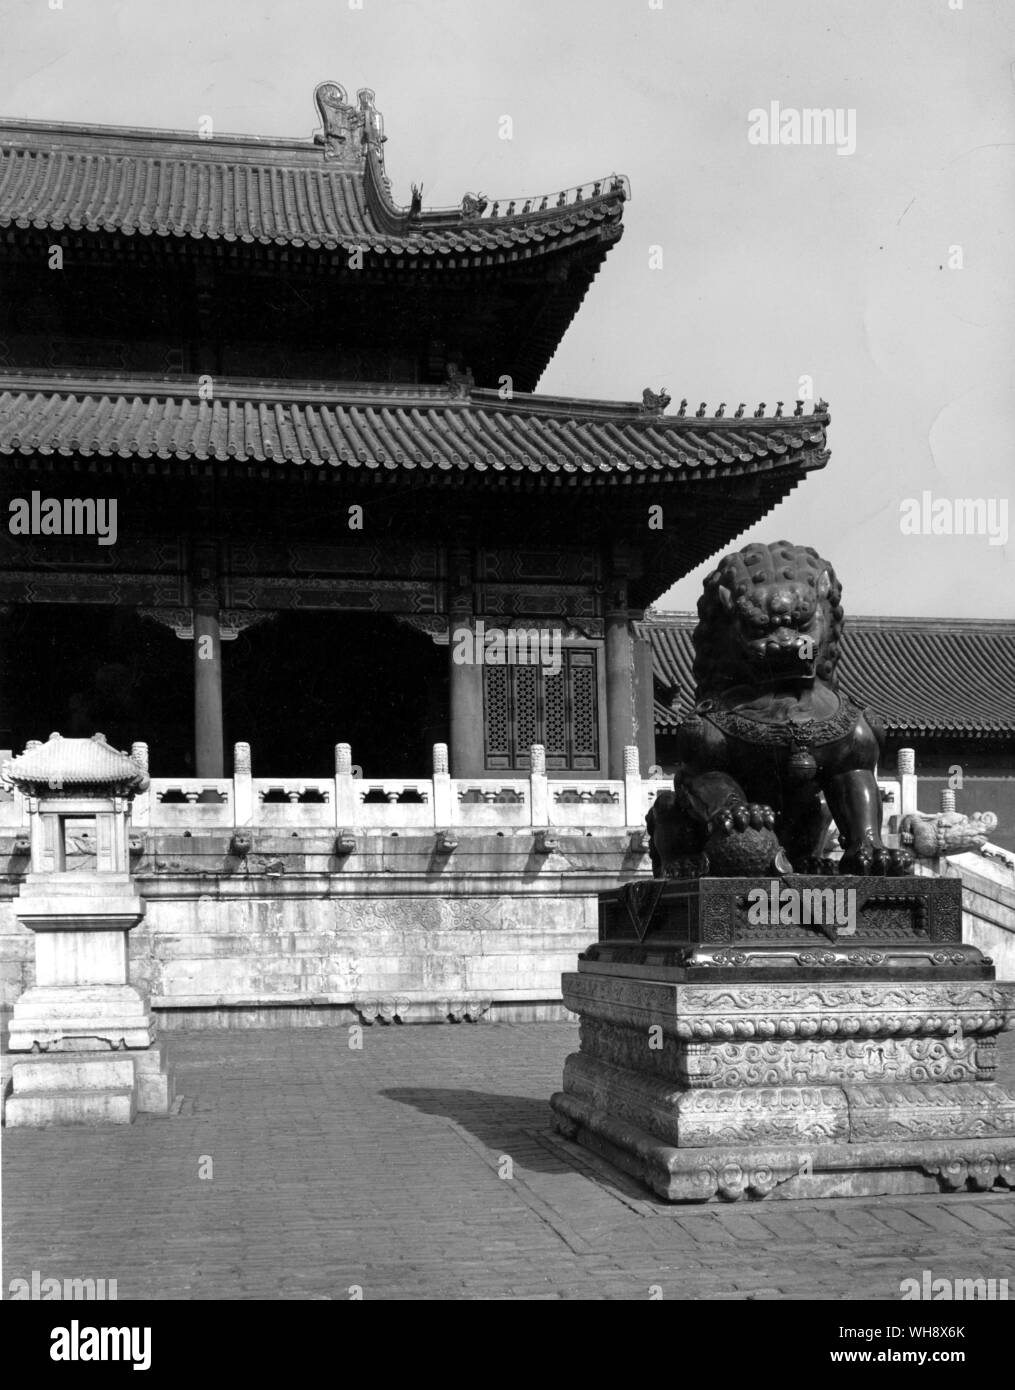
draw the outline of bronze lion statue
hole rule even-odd
[[[879,719],[838,688],[836,673],[843,622],[840,584],[830,563],[811,548],[781,542],[751,545],[725,557],[705,581],[694,636],[695,709],[676,731],[678,764],[672,792],[661,792],[647,815],[653,872],[657,878],[831,872],[826,846],[833,819],[842,845],[841,874],[900,874],[912,871],[912,852],[885,848],[880,835],[881,800],[875,774],[885,734]]]

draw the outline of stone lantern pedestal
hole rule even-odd
[[[32,864],[15,909],[20,922],[35,933],[36,982],[16,1003],[9,1027],[9,1050],[13,1058],[11,1090],[3,1115],[9,1127],[103,1122],[130,1123],[137,1112],[167,1113],[174,1093],[147,999],[129,981],[128,933],[143,918],[144,906],[129,875],[128,827],[132,794],[147,784],[144,769],[101,739],[63,739],[54,734],[46,745],[32,746],[5,768],[7,780],[27,795],[30,815]]]

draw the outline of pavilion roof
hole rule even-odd
[[[232,242],[329,251],[361,249],[401,265],[419,262],[456,269],[536,257],[586,242],[611,243],[620,236],[623,205],[631,190],[625,178],[613,175],[542,196],[491,201],[476,197],[453,209],[435,211],[395,205],[383,166],[383,137],[334,153],[330,137],[316,142],[224,135],[204,140],[198,133],[14,120],[0,120],[0,227]]]
[[[1015,736],[1015,622],[931,618],[847,616],[842,639],[839,678],[841,686],[880,714],[892,736],[908,738],[954,736],[981,739]],[[668,696],[655,702],[656,732],[671,732],[693,705],[693,632],[697,621],[692,615],[653,613],[641,627],[651,643],[657,691]]]
[[[98,733],[89,738],[63,737],[55,731],[45,743],[34,741],[18,756],[3,764],[3,781],[31,793],[47,788],[56,790],[68,787],[116,789],[120,791],[144,790],[148,784],[147,773],[127,753],[119,751],[108,744],[103,734]]]
[[[197,460],[269,474],[277,470],[319,469],[376,476],[410,472],[448,482],[483,479],[563,485],[658,483],[782,474],[785,490],[826,462],[827,405],[800,416],[667,415],[659,405],[581,400],[517,393],[505,401],[496,390],[478,389],[462,378],[446,387],[392,384],[255,383],[215,379],[213,400],[202,399],[197,380],[60,374],[0,373],[0,454],[129,460],[137,471],[158,471],[158,462]]]

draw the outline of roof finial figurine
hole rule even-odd
[[[671,397],[667,393],[666,388],[662,388],[658,394],[653,392],[650,388],[644,388],[642,395],[642,408],[647,411],[662,414],[671,402]]]
[[[725,414],[726,402],[721,402],[716,410],[714,418],[723,418]]]
[[[746,406],[746,402],[740,402],[736,410],[734,418],[741,419],[744,414]]]
[[[702,402],[696,412],[696,417],[701,418],[705,416],[706,412],[707,404],[706,402]]]
[[[481,216],[489,204],[484,193],[475,194],[467,193],[462,198],[462,214],[466,217]]]
[[[814,414],[825,414],[828,410],[828,402],[821,397],[814,408]]]
[[[783,409],[784,401],[777,401],[777,408],[775,414],[775,418],[781,418],[783,414]]]
[[[411,199],[409,213],[410,217],[417,217],[420,215],[422,206],[422,191],[423,185],[411,184]]]
[[[449,392],[453,398],[465,399],[475,385],[474,375],[470,368],[460,368],[457,363],[451,362],[446,365],[446,382]]]
[[[316,143],[323,145],[326,159],[335,159],[348,165],[362,164],[369,147],[381,156],[381,145],[384,140],[382,120],[373,105],[373,92],[364,88],[358,93],[359,103],[356,107],[349,102],[346,90],[338,82],[326,81],[317,85],[314,96],[323,127],[322,131],[314,137]]]
[[[687,398],[682,398],[679,406],[678,413],[678,417],[685,417],[688,402]]]
[[[797,399],[795,405],[794,416],[802,416],[803,412],[804,401],[801,399]]]
[[[754,418],[760,418],[764,417],[766,407],[766,403],[762,402],[754,412]]]

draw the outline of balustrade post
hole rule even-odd
[[[360,805],[357,794],[356,780],[353,775],[353,770],[351,746],[347,743],[338,743],[335,747],[335,821],[336,827],[353,829],[360,819]]]
[[[234,744],[233,757],[233,781],[232,794],[234,827],[248,827],[254,823],[254,801],[252,775],[251,750],[249,742],[238,742]]]
[[[917,777],[915,771],[915,749],[903,748],[898,751],[898,773],[900,784],[900,817],[914,813],[918,810],[918,796]]]
[[[131,810],[131,823],[140,829],[149,827],[151,820],[151,803],[153,794],[150,785],[143,790],[135,793]],[[149,771],[149,748],[146,742],[137,741],[131,744],[130,754],[133,761],[148,775]]]
[[[454,822],[456,809],[449,771],[449,754],[448,745],[444,743],[433,744],[433,811],[435,827],[451,826]]]
[[[639,767],[639,748],[635,745],[626,745],[623,751],[623,770],[625,810],[625,817],[627,826],[638,826],[643,824],[646,812],[644,787]]]
[[[530,785],[529,789],[530,823],[534,826],[547,826],[549,822],[549,798],[545,751],[545,745],[535,744],[530,747]]]

